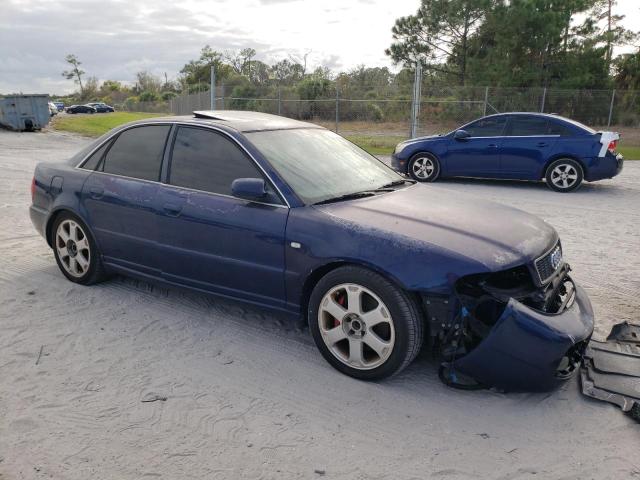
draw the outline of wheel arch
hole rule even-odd
[[[431,150],[423,148],[420,148],[414,153],[409,156],[409,159],[407,163],[407,170],[408,172],[409,165],[413,160],[416,157],[420,155],[429,155],[433,157],[441,164],[441,160],[439,156]]]
[[[582,169],[583,177],[586,181],[586,175],[587,169],[585,164],[583,160],[577,156],[572,154],[558,154],[551,156],[544,165],[541,172],[539,174],[539,179],[544,179],[546,175],[548,169],[551,164],[557,160],[564,159],[569,159],[575,161],[579,164]]]
[[[53,248],[53,226],[57,218],[64,213],[68,213],[80,219],[89,231],[95,241],[97,241],[94,234],[85,218],[77,212],[71,208],[66,206],[60,206],[53,210],[49,216],[46,223],[45,230],[45,238],[50,248]]]
[[[362,262],[349,259],[351,260],[334,260],[324,264],[312,270],[305,279],[302,289],[300,299],[300,311],[303,319],[307,320],[308,306],[311,295],[318,282],[326,275],[332,271],[342,267],[350,266],[364,268],[380,275],[405,292],[410,298],[414,300],[424,319],[424,309],[418,293],[408,289],[392,274],[366,262]]]

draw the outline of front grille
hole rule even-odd
[[[562,256],[562,249],[559,243],[547,253],[535,261],[535,265],[539,278],[540,283],[544,284],[553,276],[563,263]]]

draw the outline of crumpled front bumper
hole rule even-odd
[[[591,304],[584,289],[575,283],[575,298],[574,303],[559,314],[547,314],[530,308],[511,298],[504,311],[487,336],[470,352],[463,357],[454,361],[453,366],[459,371],[485,385],[511,391],[543,391],[551,389],[577,372],[586,346],[592,334],[594,326],[594,316]]]

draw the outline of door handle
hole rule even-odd
[[[498,148],[498,145],[496,144],[490,144],[486,147],[491,148]]]
[[[546,142],[540,142],[536,145],[539,147],[543,147],[548,146],[548,143]]]
[[[181,213],[182,209],[183,208],[179,205],[172,203],[166,203],[163,205],[163,209],[167,214],[168,215],[173,216],[177,216]]]
[[[90,187],[89,192],[91,197],[95,199],[99,199],[103,196],[104,190],[103,188],[94,186],[95,187]]]

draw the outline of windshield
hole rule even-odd
[[[335,133],[322,129],[293,129],[253,132],[244,135],[254,144],[295,192],[306,204],[310,204],[353,193],[376,189],[403,178],[374,157]]]

